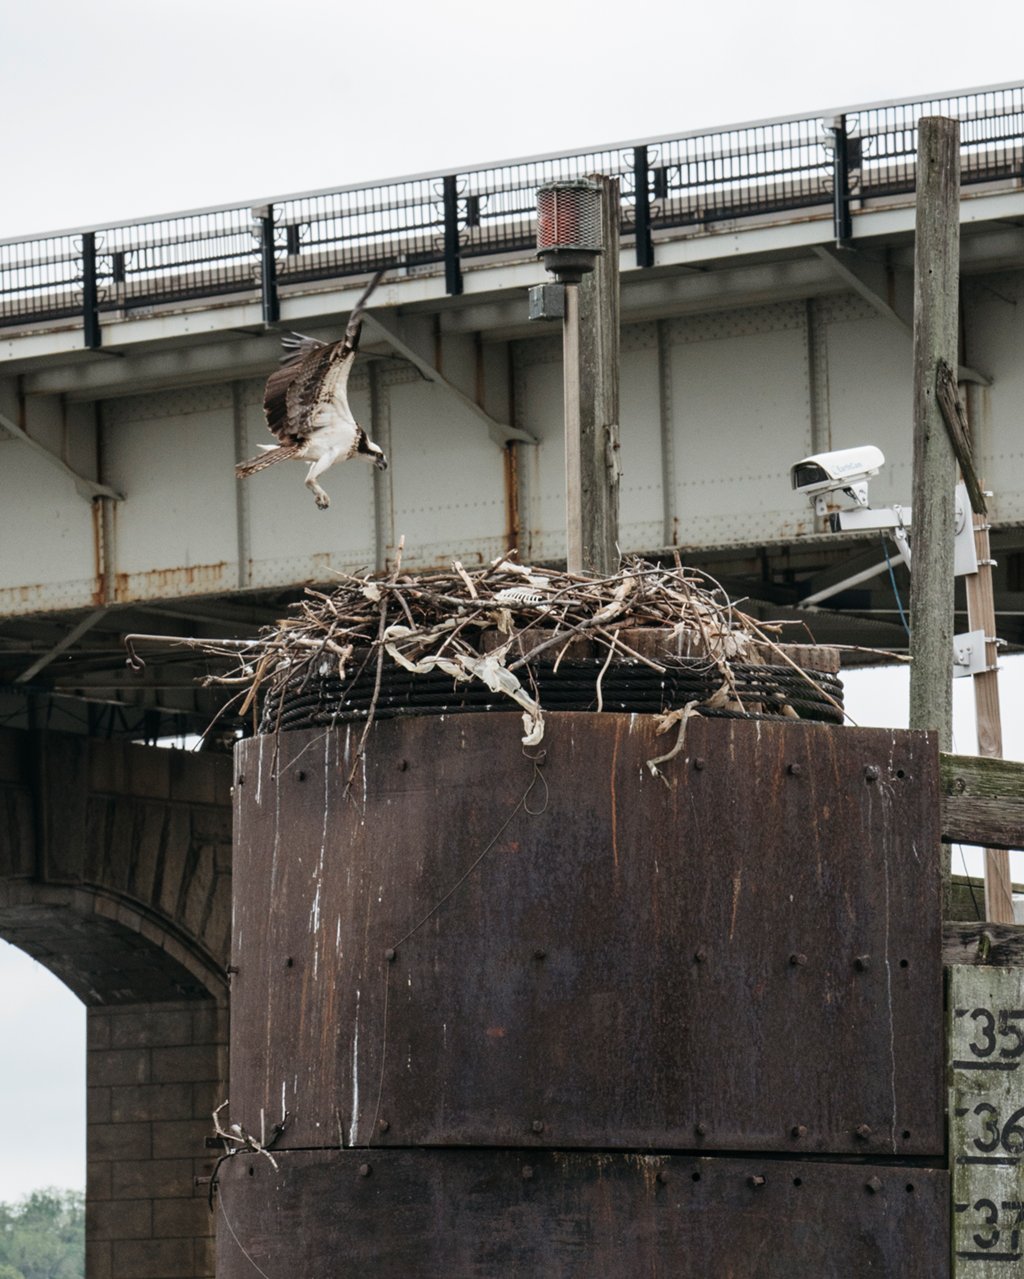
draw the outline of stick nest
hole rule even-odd
[[[724,590],[707,575],[681,566],[668,567],[636,559],[608,578],[583,577],[549,569],[528,567],[502,557],[483,569],[468,571],[456,560],[449,571],[404,575],[398,567],[388,576],[342,574],[331,591],[308,589],[286,618],[248,641],[203,641],[206,653],[230,659],[233,670],[206,678],[208,683],[241,687],[237,696],[242,716],[264,704],[263,731],[272,731],[285,698],[328,680],[341,691],[372,680],[366,732],[372,724],[386,668],[402,668],[404,678],[441,673],[459,686],[476,682],[522,709],[524,746],[536,746],[544,735],[544,709],[533,673],[537,662],[556,674],[564,657],[586,651],[594,682],[592,705],[603,710],[603,680],[612,662],[642,665],[664,675],[684,662],[701,665],[713,678],[710,695],[662,710],[661,728],[684,723],[691,714],[717,711],[750,713],[733,671],[738,663],[776,663],[788,668],[842,713],[842,707],[819,688],[771,637],[779,624],[761,626],[730,601]],[[784,705],[775,712],[797,714]]]

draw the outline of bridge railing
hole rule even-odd
[[[620,177],[622,235],[634,244],[638,266],[654,265],[654,233],[661,228],[704,229],[728,219],[753,218],[831,206],[836,240],[850,237],[852,204],[914,191],[917,120],[925,114],[957,117],[961,126],[961,179],[964,184],[1024,177],[1024,85],[1009,85],[935,99],[860,108],[831,117],[807,116],[557,156],[531,158],[458,173],[414,177],[366,187],[284,197],[257,209],[240,205],[0,244],[0,327],[63,323],[81,316],[86,346],[101,344],[100,315],[233,294],[261,294],[266,321],[279,319],[279,288],[362,274],[392,264],[407,270],[443,270],[448,293],[461,293],[463,261],[487,256],[528,252],[533,246],[537,187],[551,181],[602,173]]]

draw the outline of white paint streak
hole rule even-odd
[[[359,1009],[360,991],[356,989],[356,1009],[354,1023],[352,1065],[352,1115],[349,1136],[349,1145],[354,1147],[357,1143],[359,1112],[359,1085],[358,1074],[359,1060],[358,1056],[359,1034]]]
[[[885,957],[887,1004],[889,1024],[890,1052],[890,1078],[892,1109],[890,1132],[892,1150],[893,1154],[897,1154],[896,1131],[897,1108],[895,1036],[890,947],[890,887],[888,845],[883,836],[885,900]]]
[[[263,751],[265,736],[261,734],[258,739],[257,780],[255,800],[257,807],[261,804],[263,769]]]
[[[286,1097],[286,1081],[282,1079],[281,1088],[281,1122],[284,1123],[284,1118],[287,1112]]]

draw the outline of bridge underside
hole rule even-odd
[[[336,338],[362,281],[317,281],[280,286],[280,322],[267,327],[258,288],[212,299],[102,312],[99,348],[84,350],[78,320],[0,330],[0,451],[5,495],[0,514],[0,723],[149,738],[207,729],[228,698],[200,682],[213,668],[187,648],[141,642],[142,671],[127,669],[124,635],[240,639],[283,616],[307,584],[329,586],[334,572],[385,568],[404,538],[403,562],[411,571],[459,558],[472,565],[516,548],[524,561],[552,564],[564,558],[561,346],[557,322],[528,322],[525,289],[545,276],[528,251],[464,262],[460,295],[448,296],[437,266],[405,266],[378,289],[350,389],[356,414],[392,456],[386,475],[354,462],[326,474],[332,509],[317,512],[294,463],[273,468],[239,484],[232,465],[267,439],[260,400],[285,328]],[[911,366],[913,195],[899,194],[855,203],[850,241],[837,249],[830,211],[819,206],[653,233],[653,266],[640,268],[628,234],[622,254],[621,547],[626,554],[673,556],[710,573],[754,615],[805,626],[821,641],[903,650],[909,581],[902,566],[889,573],[879,536],[833,535],[788,484],[791,463],[813,452],[871,442],[882,446],[888,463],[870,489],[873,505],[909,504],[911,493]],[[982,477],[991,489],[998,634],[1012,646],[1024,646],[1024,457],[1019,446],[1019,406],[1024,396],[1024,191],[1015,177],[965,188],[962,204],[961,377]],[[818,608],[805,601],[846,581]],[[961,590],[957,630],[967,630]]]

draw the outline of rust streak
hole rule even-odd
[[[103,528],[103,502],[98,498],[92,498],[91,507],[93,542],[94,584],[92,595],[92,601],[95,606],[100,606],[106,602],[106,577],[104,563]]]
[[[505,536],[506,550],[510,552],[518,549],[521,535],[518,457],[514,441],[510,441],[505,445],[503,459],[504,469],[505,505],[506,525]]]
[[[729,938],[731,944],[735,933],[737,912],[739,899],[741,888],[742,872],[738,872],[733,878],[732,883],[732,905]]]

